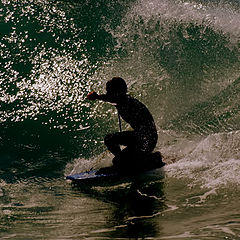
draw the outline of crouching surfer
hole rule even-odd
[[[152,153],[157,143],[158,136],[153,117],[145,105],[136,99],[127,94],[127,84],[121,77],[115,77],[106,83],[106,94],[100,95],[93,91],[87,95],[87,99],[92,100],[100,100],[114,104],[118,111],[119,116],[129,124],[133,130],[131,131],[122,131],[109,134],[105,136],[104,142],[110,152],[114,155],[113,162],[113,168],[126,172],[134,169],[141,170],[148,170],[161,167],[165,164],[162,161],[160,152]],[[121,151],[120,145],[126,146],[126,148]]]

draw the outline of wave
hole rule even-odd
[[[192,180],[192,184],[197,184],[205,188],[218,188],[230,186],[240,186],[240,180],[238,173],[240,169],[240,156],[239,151],[240,147],[239,145],[240,131],[231,131],[233,132],[211,134],[204,138],[194,147],[181,159],[175,163],[172,164],[167,167],[167,173],[169,177],[184,178],[188,178]]]
[[[239,122],[240,124],[239,113],[240,109],[239,102],[239,95],[240,87],[239,89],[240,77],[231,84],[225,89],[215,96],[211,98],[206,101],[196,105],[188,112],[182,116],[177,119],[175,119],[169,124],[169,128],[174,127],[178,129],[187,133],[194,133],[206,135],[212,132],[230,131],[239,129]]]
[[[176,139],[183,139],[186,135],[191,138],[198,136],[210,137],[214,134],[228,133],[239,129],[239,10],[239,3],[235,1],[169,1],[165,0],[160,2],[156,0],[146,1],[87,1],[83,3],[78,1],[58,1],[54,2],[33,0],[19,2],[2,0],[1,25],[2,33],[0,54],[2,66],[0,70],[0,107],[1,161],[3,165],[2,176],[14,176],[15,171],[17,176],[57,173],[74,158],[82,159],[94,157],[105,151],[102,140],[106,132],[117,131],[117,119],[115,111],[111,106],[86,101],[85,96],[91,90],[104,91],[105,82],[114,76],[121,76],[128,82],[129,92],[147,105],[153,114],[160,134],[164,131],[173,131]],[[165,142],[160,140],[159,146],[164,148]],[[49,170],[44,169],[51,164]],[[179,151],[178,158],[182,157]]]
[[[97,73],[100,78],[104,79],[108,78],[113,74],[122,76],[128,80],[134,92],[138,94],[153,110],[158,122],[160,126],[180,116],[185,114],[198,104],[205,102],[217,95],[235,81],[239,76],[239,10],[233,7],[231,3],[227,4],[215,2],[207,3],[180,1],[171,2],[167,1],[137,1],[135,5],[130,9],[122,20],[121,24],[115,28],[106,27],[106,30],[110,32],[116,42],[115,48],[116,54],[112,60],[105,63],[103,67],[102,73]],[[158,103],[158,107],[153,106],[152,99]],[[232,22],[229,28],[227,22]]]

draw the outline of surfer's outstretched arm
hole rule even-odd
[[[87,96],[87,99],[90,100],[101,100],[107,102],[113,102],[111,98],[106,94],[98,95],[100,94],[98,94],[94,91],[90,92]]]

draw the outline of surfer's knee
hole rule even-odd
[[[112,145],[114,141],[113,142],[114,138],[114,133],[110,133],[112,134],[107,134],[104,139],[104,142],[106,146]]]

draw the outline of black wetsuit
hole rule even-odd
[[[98,95],[98,99],[108,102],[114,103],[117,110],[122,119],[129,123],[133,130],[134,131],[128,131],[118,132],[106,135],[104,141],[108,149],[117,157],[121,153],[120,144],[128,147],[123,151],[127,152],[128,151],[141,154],[148,153],[152,152],[156,145],[158,137],[156,127],[153,118],[151,114],[145,105],[136,99],[128,95],[123,95],[120,97],[114,99],[114,98],[107,94],[105,95]]]

